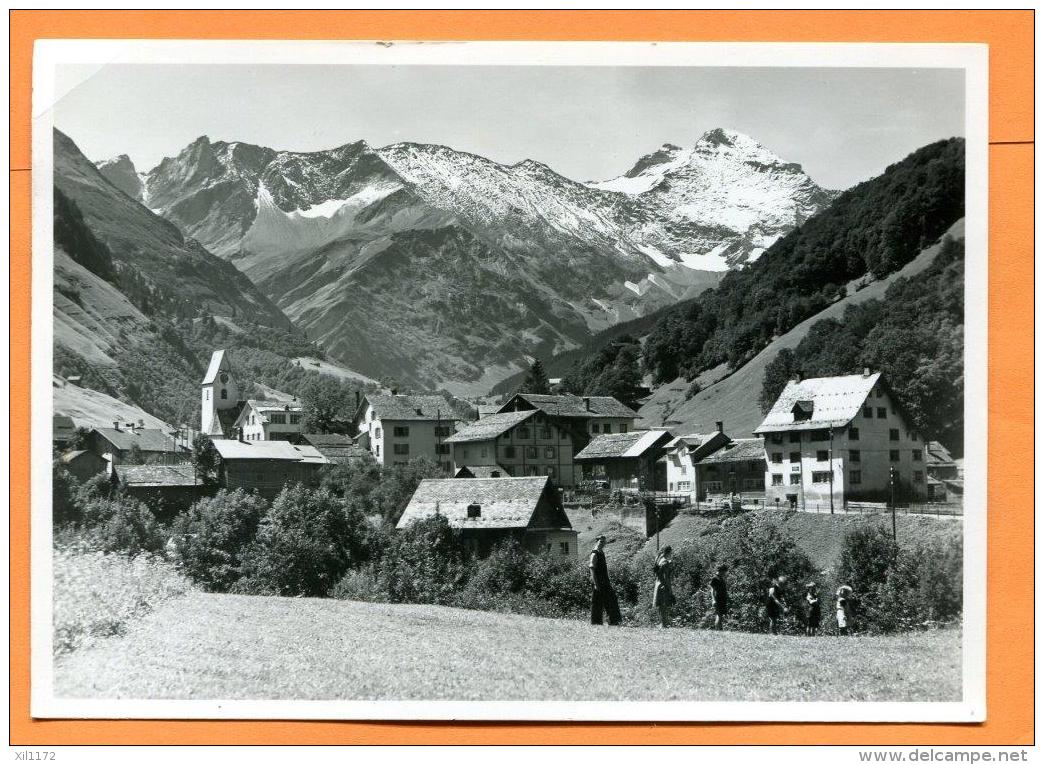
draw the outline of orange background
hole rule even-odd
[[[931,744],[944,745],[1029,744],[1033,742],[1033,464],[1026,451],[1033,442],[1033,11],[318,11],[14,11],[10,13],[11,114],[11,358],[10,743],[18,745],[103,744],[575,743],[672,743]],[[871,724],[468,724],[319,722],[49,721],[29,718],[29,440],[30,252],[30,114],[32,45],[39,38],[622,40],[851,42],[970,42],[990,44],[989,399],[990,433],[1004,435],[989,442],[989,466],[987,722],[979,725]],[[1003,444],[1020,444],[1019,459],[1003,459]]]

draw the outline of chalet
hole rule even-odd
[[[949,450],[938,441],[931,441],[926,445],[925,464],[927,475],[927,496],[930,501],[938,501],[959,500],[963,494],[963,475],[958,462],[954,460]]]
[[[210,491],[197,476],[194,465],[190,463],[170,465],[117,465],[112,468],[111,483],[126,495],[144,502],[158,519],[167,521],[188,508],[195,502]]]
[[[331,464],[315,447],[308,445],[295,445],[285,441],[246,441],[238,439],[216,439],[212,442],[220,457],[218,475],[219,485],[231,490],[241,488],[247,491],[254,491],[270,499],[278,495],[284,486],[295,483],[314,484],[318,479],[318,472],[321,466]]]
[[[188,460],[189,450],[177,444],[172,437],[158,429],[150,429],[128,423],[121,425],[119,421],[114,421],[112,428],[95,428],[90,431],[88,438],[88,449],[97,455],[110,460],[114,464],[120,464],[129,460],[150,463],[172,464]]]
[[[444,516],[452,527],[461,531],[465,543],[479,556],[486,556],[493,546],[508,539],[518,539],[525,549],[535,554],[547,554],[575,559],[578,555],[577,536],[562,506],[558,493],[547,476],[495,478],[426,479],[421,482],[397,524],[400,530],[419,520],[437,515]]]
[[[591,477],[607,479],[611,491],[636,491],[640,490],[667,491],[666,469],[660,460],[667,444],[674,440],[667,430],[648,430],[622,433],[607,433],[596,436],[576,455],[576,461],[591,472]]]
[[[923,441],[880,375],[866,370],[861,374],[790,381],[755,432],[762,437],[766,468],[765,477],[767,502],[785,503],[799,509],[817,510],[840,509],[849,500],[888,501],[894,487],[896,498],[924,498],[927,491]]]
[[[458,469],[465,465],[473,469],[480,466],[499,467],[505,470],[508,476],[547,476],[560,487],[572,488],[576,482],[572,435],[559,423],[539,410],[522,410],[488,415],[464,427],[445,440],[445,446],[450,449],[454,466]]]
[[[89,450],[70,450],[59,455],[58,461],[61,466],[81,482],[86,481],[98,474],[104,473],[109,463],[105,458]]]
[[[258,441],[279,440],[290,441],[303,431],[302,405],[296,401],[290,402],[267,400],[248,399],[243,404],[233,426],[233,433],[240,433],[245,441]]]
[[[213,352],[209,365],[201,384],[201,432],[213,439],[235,438],[233,429],[245,403],[239,399],[239,389],[233,374],[229,354],[224,350],[218,350]]]
[[[368,450],[358,445],[350,438],[344,434],[334,433],[326,434],[304,433],[296,441],[301,444],[306,444],[315,448],[331,463],[349,463],[369,459],[370,455]]]
[[[52,437],[53,445],[59,448],[64,448],[71,444],[75,439],[76,435],[76,427],[72,418],[66,415],[56,414],[53,416]]]
[[[367,394],[362,399],[355,416],[353,429],[358,443],[368,449],[376,461],[382,465],[405,464],[410,460],[422,456],[432,458],[448,473],[452,470],[451,450],[446,441],[467,417],[442,396],[425,395]]]
[[[452,477],[455,478],[499,478],[510,477],[509,472],[501,466],[497,465],[490,465],[470,466],[464,465],[457,468]]]
[[[691,503],[699,500],[700,493],[698,489],[696,464],[702,458],[729,443],[730,439],[724,432],[722,422],[717,422],[717,429],[712,433],[704,434],[692,433],[680,436],[665,445],[666,453],[664,459],[666,470],[667,491],[671,493],[687,495]]]
[[[759,504],[764,503],[766,466],[764,446],[760,438],[729,440],[719,448],[699,458],[695,464],[696,475],[695,498],[697,502],[722,500],[729,498]]]
[[[583,442],[576,445],[581,449],[593,435],[608,433],[625,433],[634,429],[638,413],[611,396],[584,396],[517,393],[500,407],[499,412],[537,410],[577,431],[584,436]]]

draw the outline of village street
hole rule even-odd
[[[866,636],[801,638],[732,632],[595,627],[578,620],[550,619],[421,605],[395,605],[323,599],[264,597],[193,593],[169,602],[133,625],[124,636],[107,638],[55,662],[56,697],[159,699],[344,699],[568,700],[953,701],[961,697],[961,632],[953,629],[876,637]]]

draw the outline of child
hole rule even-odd
[[[847,585],[843,585],[837,590],[836,597],[836,616],[839,635],[847,635],[849,627],[849,599],[853,589]]]
[[[817,586],[815,582],[809,582],[806,586],[806,623],[805,634],[810,637],[816,635],[820,626],[821,620],[821,611],[820,600],[818,596]]]

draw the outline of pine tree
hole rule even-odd
[[[538,358],[533,362],[527,375],[518,390],[519,393],[540,394],[550,394],[550,385],[549,380],[541,360]]]

